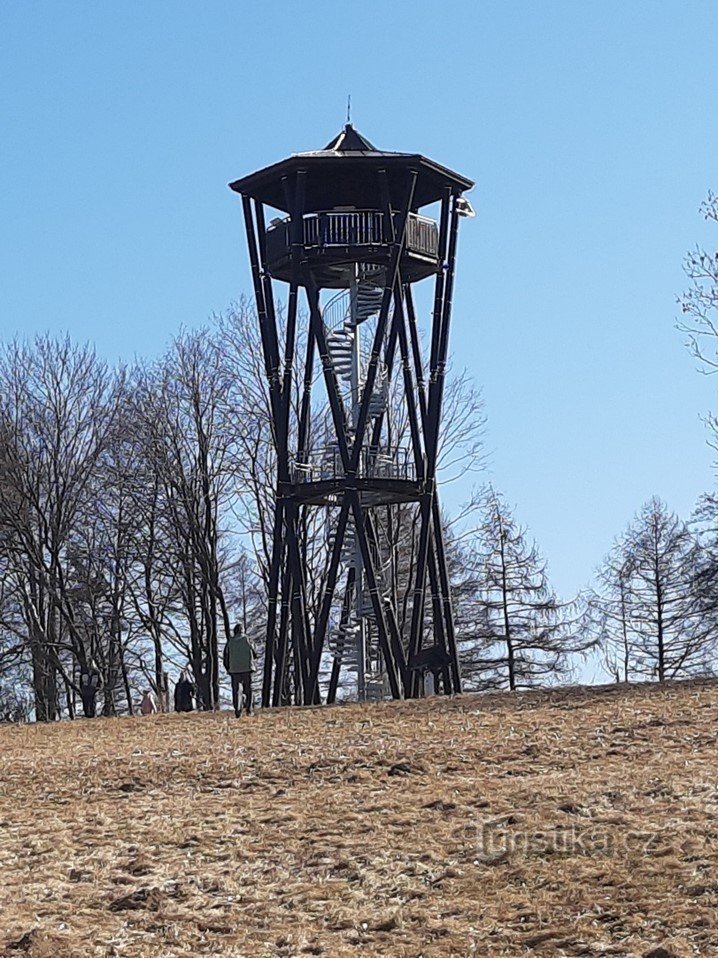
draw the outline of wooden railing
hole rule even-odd
[[[340,247],[383,246],[389,243],[383,212],[374,210],[332,210],[306,214],[303,218],[303,247],[320,249]],[[407,251],[433,258],[438,256],[438,228],[435,221],[410,212],[407,222],[405,245]],[[270,259],[280,258],[290,247],[289,218],[272,222],[267,231],[267,244]],[[394,214],[395,226],[398,214]]]
[[[410,449],[405,447],[382,447],[374,452],[369,447],[362,449],[359,465],[358,478],[369,479],[415,480],[416,474],[414,459]],[[342,480],[345,475],[339,450],[335,444],[330,444],[322,448],[298,457],[301,463],[295,462],[292,469],[294,483]]]

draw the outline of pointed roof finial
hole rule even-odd
[[[347,119],[346,121],[347,125],[351,125],[351,94],[349,93],[347,97]]]
[[[363,137],[358,131],[354,129],[350,123],[347,123],[344,129],[329,143],[324,147],[324,151],[347,152],[372,152],[376,151],[376,147]]]

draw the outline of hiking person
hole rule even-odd
[[[156,697],[151,689],[145,689],[142,700],[140,704],[140,711],[142,715],[147,715],[155,713],[158,711]]]
[[[194,708],[195,688],[194,683],[187,677],[187,670],[182,670],[174,691],[174,703],[176,712],[192,712]]]
[[[86,665],[82,667],[80,675],[80,693],[85,717],[93,719],[96,715],[96,705],[97,693],[102,684],[100,675],[97,669],[90,665]]]
[[[224,666],[231,678],[233,706],[237,719],[241,715],[243,703],[248,715],[252,713],[252,676],[255,665],[255,652],[252,644],[247,636],[241,623],[237,623],[234,628],[233,633],[225,646],[223,657]],[[240,700],[240,685],[242,689],[242,700]]]

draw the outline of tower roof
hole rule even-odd
[[[324,147],[324,151],[349,152],[377,152],[376,148],[351,125],[351,123],[347,123],[342,131],[328,144]]]
[[[290,212],[283,182],[301,169],[308,174],[306,188],[306,209],[311,210],[329,209],[337,205],[355,205],[359,208],[374,207],[377,171],[385,170],[389,177],[392,198],[403,196],[407,171],[412,170],[418,173],[413,206],[419,208],[439,200],[447,187],[462,193],[474,186],[473,181],[419,154],[380,151],[348,122],[337,136],[321,150],[300,152],[228,184],[233,191],[252,197],[274,208]]]

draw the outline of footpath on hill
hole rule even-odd
[[[0,728],[0,955],[9,958],[167,958],[197,956],[425,956],[613,955],[663,958],[718,954],[718,761],[718,683],[695,682],[658,686],[611,687],[292,710],[273,710],[236,720],[231,713],[154,716]]]

